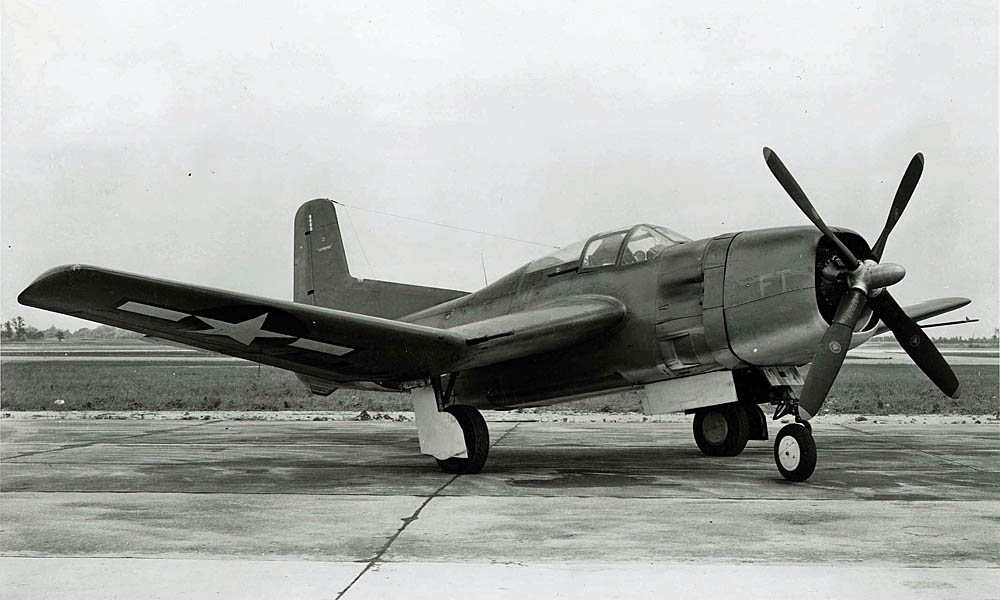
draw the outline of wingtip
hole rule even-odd
[[[59,290],[66,287],[68,282],[67,277],[72,277],[78,273],[85,273],[98,268],[88,265],[76,263],[57,266],[43,272],[23,290],[17,295],[17,302],[24,306],[49,309],[44,300],[52,296],[53,290]]]
[[[947,310],[942,312],[950,312],[965,307],[972,303],[971,299],[964,297],[946,297],[928,301],[929,302],[935,302],[935,301],[947,306]]]

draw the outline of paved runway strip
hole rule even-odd
[[[279,597],[315,598],[410,597],[554,597],[655,597],[697,592],[700,597],[825,597],[990,598],[1000,589],[1000,482],[1000,428],[990,425],[815,425],[821,461],[814,477],[803,485],[784,482],[774,468],[770,442],[753,442],[739,458],[706,458],[695,449],[688,423],[489,423],[495,446],[483,475],[454,477],[440,473],[430,458],[418,456],[414,424],[386,422],[120,421],[33,421],[6,419],[0,422],[2,591],[4,597]]]

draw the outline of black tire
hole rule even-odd
[[[810,429],[798,423],[793,423],[784,426],[779,432],[775,439],[774,452],[775,462],[779,471],[786,480],[797,482],[804,481],[810,477],[814,471],[817,460],[816,445]]]
[[[755,404],[745,404],[749,420],[749,426],[750,430],[749,435],[749,440],[768,440],[768,420],[760,406]]]
[[[466,405],[452,405],[443,409],[455,417],[462,429],[464,435],[468,457],[463,459],[455,457],[443,460],[436,459],[441,470],[446,473],[465,474],[479,473],[485,465],[489,450],[490,441],[488,428],[482,415],[476,408]]]
[[[748,414],[742,405],[735,404],[729,404],[696,411],[693,426],[695,441],[702,453],[708,456],[738,456],[746,446],[749,436],[750,427]]]

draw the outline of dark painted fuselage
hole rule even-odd
[[[528,264],[475,293],[408,315],[402,320],[446,329],[540,306],[572,296],[599,295],[617,298],[627,307],[627,315],[617,328],[569,348],[464,371],[455,376],[455,402],[486,408],[512,408],[557,402],[678,377],[740,367],[807,363],[833,312],[823,298],[836,296],[837,290],[825,290],[816,267],[827,251],[818,231],[808,226],[749,231],[683,243],[662,251],[655,259],[588,270],[566,265],[531,271]],[[844,232],[852,245],[865,245],[859,236]]]

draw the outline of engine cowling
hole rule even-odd
[[[811,360],[817,344],[828,327],[846,284],[835,276],[837,265],[832,243],[813,227],[789,227],[746,231],[734,236],[727,252],[723,297],[726,333],[731,351],[742,362],[756,366],[805,364]],[[837,230],[839,237],[859,256],[868,256],[871,251],[862,237],[848,230]],[[868,328],[871,311],[859,321],[859,328]]]

